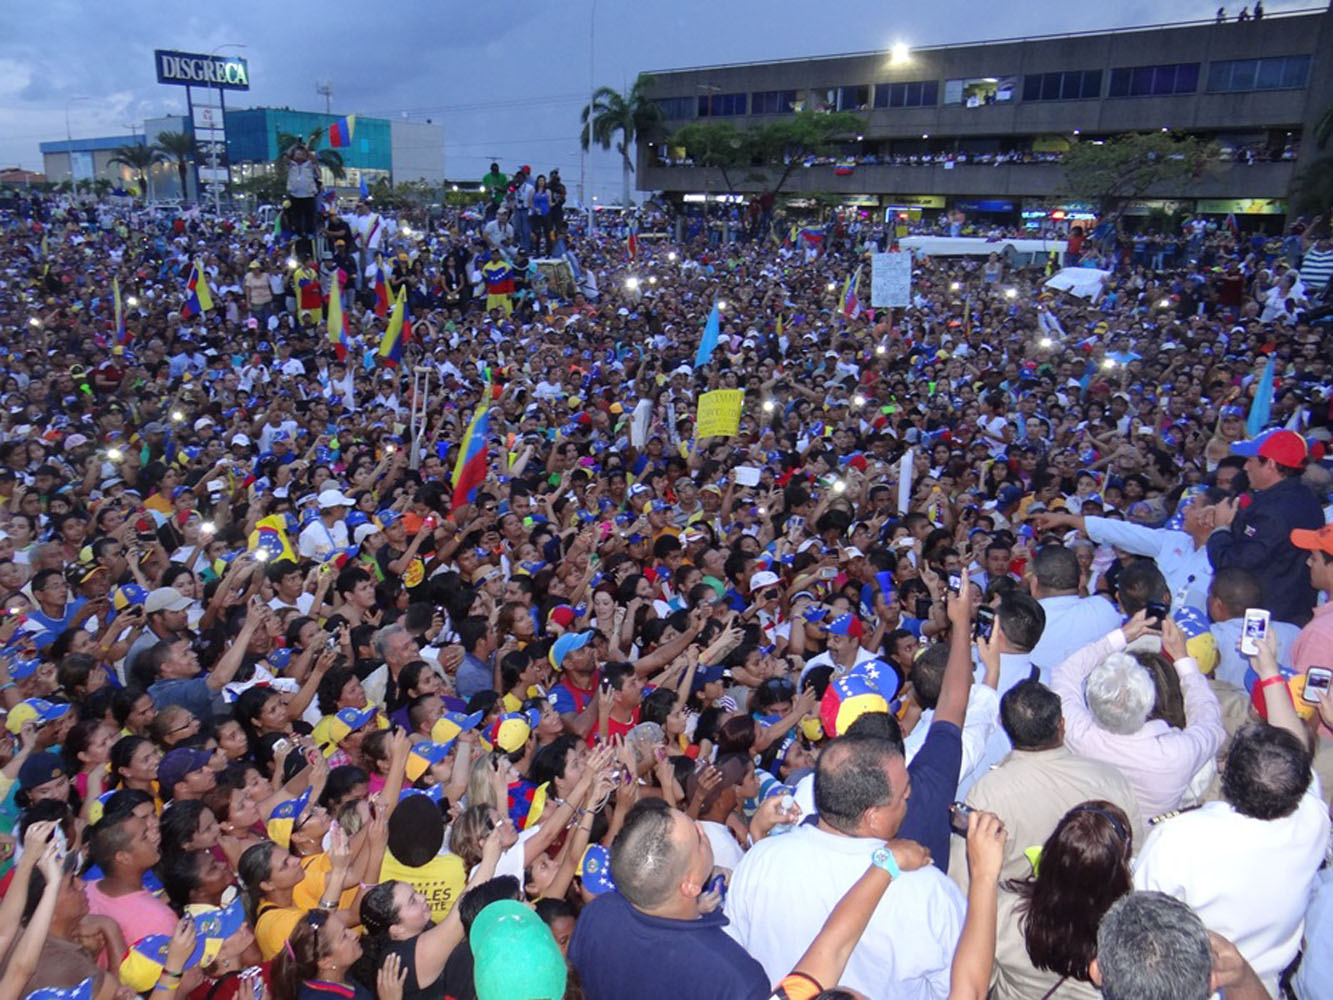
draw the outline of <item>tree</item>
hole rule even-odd
[[[327,169],[335,180],[342,180],[347,175],[342,155],[334,149],[327,148],[316,150],[316,146],[324,137],[326,130],[322,127],[317,127],[306,137],[296,134],[279,132],[278,137],[279,156],[276,165],[285,189],[287,162],[287,155],[295,145],[304,144],[311,150],[318,166]]]
[[[852,112],[827,112],[806,110],[759,127],[751,133],[752,148],[756,157],[765,164],[782,165],[782,169],[770,194],[775,195],[781,191],[795,168],[809,157],[827,156],[837,151],[841,145],[865,130],[865,120]]]
[[[161,155],[161,159],[174,162],[179,175],[182,202],[188,202],[188,170],[193,161],[195,153],[193,137],[183,132],[168,132],[158,134],[156,149]]]
[[[1317,122],[1313,131],[1313,137],[1316,144],[1316,148],[1322,150],[1333,136],[1333,106],[1326,108]]]
[[[594,92],[591,103],[583,108],[580,119],[583,124],[580,135],[581,148],[586,151],[595,143],[605,150],[610,150],[613,145],[622,158],[623,188],[623,208],[631,206],[630,177],[634,170],[631,154],[638,140],[650,141],[661,138],[664,133],[664,119],[660,106],[646,95],[652,81],[649,75],[640,74],[629,90],[623,93],[608,87],[601,87]]]
[[[672,145],[684,147],[688,155],[698,166],[718,169],[721,173],[727,194],[733,193],[735,187],[731,178],[731,170],[749,165],[752,155],[752,137],[750,132],[738,130],[732,124],[725,122],[700,121],[684,126],[673,133],[667,141]]]
[[[1191,136],[1179,136],[1169,133],[1153,132],[1149,133],[1128,133],[1099,142],[1083,141],[1073,144],[1064,161],[1063,167],[1068,194],[1078,200],[1095,203],[1102,218],[1118,223],[1125,210],[1157,187],[1200,177],[1210,162],[1216,160],[1216,148]]]
[[[1333,212],[1333,156],[1327,156],[1311,163],[1292,178],[1292,207],[1295,213],[1326,214]]]
[[[148,172],[161,155],[158,151],[145,145],[132,144],[119,146],[108,162],[125,166],[133,170],[139,182],[140,194],[146,197]]]

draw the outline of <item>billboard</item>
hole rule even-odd
[[[171,50],[154,50],[158,82],[164,84],[204,87],[243,91],[249,91],[248,65],[244,57],[190,53]]]

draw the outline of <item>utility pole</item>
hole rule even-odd
[[[316,81],[315,92],[324,97],[326,106],[326,114],[331,114],[331,98],[333,91],[333,85],[331,80]]]

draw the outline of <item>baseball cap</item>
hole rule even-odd
[[[766,570],[762,570],[751,575],[749,583],[751,592],[757,591],[764,587],[779,583],[779,577],[775,573]]]
[[[832,737],[840,736],[861,715],[871,712],[887,713],[889,709],[888,701],[871,683],[864,675],[850,673],[832,681],[825,691],[819,709],[820,719],[827,734]]]
[[[113,610],[117,613],[123,612],[133,605],[145,605],[149,592],[138,584],[125,584],[117,587],[111,592],[111,603]]]
[[[249,447],[252,442],[248,435],[242,432],[238,432],[230,438],[230,444]]]
[[[321,509],[328,509],[338,507],[351,507],[355,505],[355,501],[347,497],[339,489],[329,489],[321,492],[318,496],[318,504]]]
[[[532,731],[540,721],[540,713],[534,709],[526,713],[503,713],[486,730],[485,737],[492,745],[507,753],[511,753],[520,749],[527,743]]]
[[[212,756],[211,752],[200,748],[177,748],[167,752],[159,764],[157,773],[159,785],[165,793],[170,790],[180,781],[184,780],[188,774],[208,767]]]
[[[561,636],[553,643],[548,656],[549,661],[555,669],[562,670],[564,658],[571,652],[582,648],[592,641],[593,633],[589,631],[575,633],[567,633]]]
[[[579,864],[578,872],[585,890],[592,895],[599,895],[616,890],[615,883],[610,870],[610,850],[602,844],[592,844],[586,848]]]
[[[1292,529],[1290,533],[1290,542],[1299,549],[1322,552],[1329,555],[1333,555],[1333,523],[1317,529]]]
[[[325,731],[325,742],[320,745],[325,757],[331,756],[337,749],[342,740],[352,733],[362,728],[375,719],[378,710],[372,705],[362,709],[346,707],[335,713],[329,721]]]
[[[12,734],[18,735],[23,724],[31,720],[39,727],[64,716],[72,707],[66,703],[55,703],[39,698],[31,698],[21,702],[10,709],[6,722],[6,729]]]
[[[370,523],[363,523],[356,527],[353,534],[353,543],[359,548],[365,540],[375,534],[379,533],[381,530],[376,524]]]
[[[291,834],[298,819],[309,803],[312,789],[307,788],[300,796],[280,802],[271,812],[265,826],[268,838],[285,849],[289,849]]]
[[[20,767],[18,778],[20,789],[29,790],[66,775],[61,756],[53,751],[31,755]]]
[[[1006,484],[998,489],[996,495],[996,502],[997,506],[1006,506],[1010,504],[1018,502],[1023,496],[1023,492],[1021,488],[1014,485]]]
[[[705,668],[700,668],[696,670],[691,687],[692,693],[702,691],[710,683],[731,679],[731,672],[723,666],[710,666]]]
[[[851,636],[859,638],[863,635],[863,627],[859,618],[849,613],[833,618],[825,628],[828,633],[843,636]]]
[[[1253,439],[1234,443],[1231,448],[1232,454],[1248,457],[1263,457],[1283,466],[1298,468],[1304,464],[1308,453],[1306,442],[1303,437],[1295,432],[1283,429],[1275,429],[1264,433]]]
[[[548,625],[553,622],[565,629],[571,628],[575,620],[574,610],[568,605],[562,604],[552,608],[547,617]]]
[[[474,958],[474,984],[477,1000],[513,1000],[517,998],[564,997],[567,984],[567,967],[558,945],[544,922],[531,908],[515,900],[499,900],[485,907],[474,921],[468,936]],[[514,961],[514,956],[522,956],[522,961]]]
[[[226,908],[193,903],[186,907],[187,914],[193,918],[196,934],[196,948],[185,962],[181,971],[213,962],[224,942],[244,926],[246,919],[241,899],[237,897]],[[138,992],[145,992],[156,984],[163,971],[170,935],[149,935],[136,942],[128,951],[120,966],[121,982]]]
[[[151,614],[166,611],[183,611],[191,605],[191,601],[183,595],[174,587],[162,587],[149,592],[144,602],[145,614]]]
[[[847,676],[858,676],[863,678],[888,701],[892,701],[898,692],[900,684],[898,672],[890,665],[879,658],[854,665],[848,672]]]
[[[467,715],[451,712],[444,713],[441,718],[434,723],[430,737],[432,742],[444,744],[451,743],[462,731],[475,729],[484,718],[484,712],[478,711]]]
[[[445,760],[455,744],[453,739],[447,742],[439,743],[432,741],[424,741],[413,745],[409,753],[406,764],[406,776],[408,780],[414,782],[421,778],[432,766]]]
[[[32,676],[40,668],[42,660],[38,657],[15,660],[11,665],[9,671],[11,680],[20,681]]]

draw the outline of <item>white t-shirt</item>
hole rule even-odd
[[[345,521],[339,520],[329,527],[320,519],[315,519],[299,535],[298,548],[299,554],[304,558],[313,558],[322,560],[336,549],[348,547],[349,543]]]
[[[1231,940],[1263,981],[1270,994],[1276,996],[1278,977],[1300,948],[1305,915],[1329,841],[1330,818],[1316,777],[1292,816],[1266,822],[1239,814],[1227,801],[1213,801],[1161,823],[1147,837],[1135,864],[1134,888],[1161,891],[1188,903],[1209,929]]]
[[[726,826],[713,821],[701,820],[700,824],[712,847],[715,866],[734,871],[744,857],[744,851]]]
[[[777,982],[789,972],[794,961],[816,937],[834,906],[868,868],[872,851],[882,846],[882,841],[836,835],[812,826],[800,826],[788,833],[766,838],[748,851],[732,876],[725,906],[729,924],[725,930],[763,966],[771,982]],[[872,1000],[934,1000],[948,996],[951,962],[962,928],[966,903],[960,889],[933,865],[894,878],[850,957],[839,983],[862,992]]]

